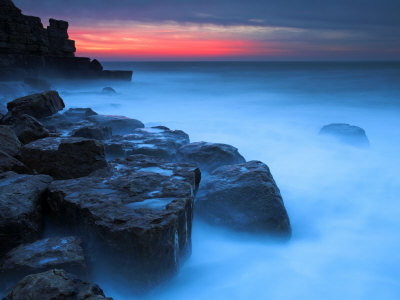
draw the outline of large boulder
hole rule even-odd
[[[21,161],[34,170],[41,174],[47,174],[52,176],[57,179],[68,179],[86,176],[96,170],[107,167],[107,163],[105,159],[104,146],[100,141],[81,138],[71,138],[50,137],[38,140],[21,147]]]
[[[362,128],[353,125],[341,123],[335,123],[324,126],[320,131],[320,135],[324,135],[329,136],[335,138],[341,142],[358,147],[369,147],[370,144],[365,132]]]
[[[223,225],[235,230],[253,232],[260,232],[269,233],[277,235],[290,235],[291,231],[289,219],[279,190],[267,166],[261,162],[257,161],[251,161],[241,164],[224,166],[215,170],[207,177],[203,181],[197,194],[195,206],[197,215],[212,224],[219,225]]]
[[[87,120],[94,122],[96,125],[101,126],[111,127],[113,134],[121,135],[130,133],[134,130],[138,128],[144,128],[144,124],[138,120],[129,118],[123,116],[105,115],[94,115],[87,117]]]
[[[200,173],[198,168],[183,164],[164,163],[158,159],[141,155],[131,156],[126,160],[111,161],[109,170],[100,170],[88,177],[53,182],[49,190],[48,206],[54,221],[59,226],[65,226],[81,236],[88,243],[89,251],[98,269],[103,264],[108,264],[105,270],[117,274],[113,282],[118,281],[117,276],[127,277],[133,287],[139,283],[139,287],[147,287],[154,284],[176,272],[182,262],[191,253],[191,230],[193,214],[193,199],[200,181]]]
[[[79,238],[72,236],[59,238],[57,237],[43,239],[30,244],[21,245],[13,249],[6,254],[2,260],[0,270],[0,281],[5,285],[11,287],[20,279],[30,274],[42,272],[55,268],[61,268],[70,273],[83,277],[87,277],[88,273],[82,246],[82,242]]]
[[[21,144],[18,138],[13,130],[9,127],[4,125],[0,125],[0,151],[2,151],[12,156],[16,156],[20,152]]]
[[[182,146],[178,151],[178,157],[179,161],[191,163],[195,164],[204,172],[210,172],[215,169],[221,166],[225,165],[229,165],[242,163],[246,162],[242,155],[238,151],[238,149],[230,145],[217,143],[200,142],[196,142],[186,145]]]
[[[11,156],[5,152],[0,150],[0,173],[6,172],[9,171],[13,171],[17,173],[30,173],[30,170],[21,162],[15,158]]]
[[[106,154],[108,158],[125,157],[134,154],[141,154],[159,157],[171,161],[176,161],[177,152],[180,147],[189,143],[189,136],[184,132],[180,130],[171,130],[166,127],[158,126],[160,127],[144,128],[136,129],[130,134],[122,136],[115,136],[110,140],[105,142]]]
[[[112,300],[112,298],[105,297],[104,293],[98,285],[90,283],[84,282],[68,274],[63,269],[54,269],[41,273],[30,275],[27,276],[17,283],[15,286],[3,300],[29,300],[33,299],[48,300],[101,300],[105,299]]]
[[[13,116],[7,118],[7,123],[14,131],[20,141],[24,144],[26,144],[38,139],[41,139],[49,136],[49,131],[35,118],[31,116],[26,114],[21,114],[23,115]]]
[[[6,252],[22,243],[31,242],[38,238],[41,233],[42,216],[41,209],[41,201],[47,190],[49,184],[52,180],[51,176],[41,175],[22,175],[11,172],[0,174],[0,255]]]
[[[56,91],[47,91],[47,92],[36,94],[31,95],[16,99],[8,103],[7,106],[8,111],[13,115],[18,115],[27,114],[32,116],[36,118],[41,118],[50,116],[56,113],[61,110],[65,107],[64,103],[62,99]]]

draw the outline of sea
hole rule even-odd
[[[260,160],[268,165],[279,187],[289,215],[293,232],[290,240],[285,242],[273,240],[267,236],[240,233],[206,224],[195,216],[193,231],[192,254],[182,267],[177,275],[146,295],[125,294],[109,284],[110,274],[97,274],[95,279],[107,295],[117,300],[130,299],[162,300],[247,299],[319,299],[386,299],[400,299],[400,62],[104,62],[105,69],[134,70],[132,82],[55,82],[56,86],[68,107],[90,107],[102,114],[123,115],[140,120],[148,126],[162,125],[187,132],[192,142],[201,141],[224,143],[234,145],[247,160]],[[347,123],[364,128],[370,142],[370,148],[359,148],[319,136],[320,127],[331,123]],[[117,94],[102,94],[101,89],[107,86],[114,88]]]

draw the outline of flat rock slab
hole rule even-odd
[[[188,144],[181,147],[178,151],[178,159],[183,162],[192,163],[196,165],[204,172],[210,172],[215,169],[221,166],[225,165],[229,165],[242,163],[246,162],[242,155],[238,151],[238,149],[230,145],[217,143],[199,142],[194,143]]]
[[[82,281],[68,274],[63,269],[54,269],[41,273],[30,275],[27,276],[17,283],[15,286],[3,300],[30,300],[34,299],[49,300],[61,299],[64,300],[101,300],[105,299],[112,300],[112,298],[105,297],[104,293],[98,285]]]
[[[197,194],[195,206],[197,215],[212,224],[225,226],[235,230],[251,232],[270,233],[276,235],[290,235],[291,229],[288,215],[285,208],[280,192],[267,166],[261,162],[257,161],[251,161],[243,164],[224,166],[217,169],[204,179]]]
[[[111,127],[113,134],[121,135],[130,133],[134,130],[138,128],[144,128],[144,124],[137,120],[122,116],[106,115],[95,115],[87,117],[87,120],[95,123],[96,125],[101,126]]]
[[[52,176],[57,179],[67,179],[85,176],[99,169],[107,167],[107,163],[105,157],[104,146],[100,141],[81,138],[71,138],[49,137],[35,141],[24,146],[21,151],[21,161],[34,170],[41,174],[47,174]]]
[[[9,126],[1,125],[0,126],[0,151],[2,151],[12,156],[19,154],[21,146],[21,144],[17,137],[15,133]]]
[[[343,143],[362,148],[369,147],[370,144],[365,132],[365,130],[357,126],[341,123],[333,123],[335,124],[330,124],[323,127],[320,131],[320,135],[324,135],[333,137]]]
[[[189,143],[189,136],[184,132],[180,130],[171,130],[166,127],[159,126],[159,127],[136,129],[130,134],[122,136],[115,136],[111,139],[105,142],[106,152],[107,157],[110,158],[125,157],[134,154],[142,154],[162,158],[171,161],[176,161],[177,152],[180,147]]]
[[[75,275],[87,277],[88,273],[82,246],[82,242],[79,238],[72,236],[60,238],[56,237],[40,240],[30,244],[21,245],[13,249],[6,254],[2,261],[0,270],[1,282],[8,284],[12,287],[17,281],[30,274],[42,272],[54,268],[61,268]]]
[[[122,274],[129,279],[132,285],[139,281],[143,285],[152,285],[176,272],[180,263],[191,251],[191,230],[193,214],[193,200],[200,181],[200,173],[198,168],[183,164],[164,163],[157,159],[140,155],[130,157],[126,160],[118,160],[111,163],[108,171],[99,171],[91,176],[72,180],[54,181],[50,187],[48,205],[55,218],[60,224],[69,228],[74,228],[76,233],[82,236],[92,247],[90,251],[92,258],[97,256],[97,262],[107,261],[117,274]]]
[[[50,116],[61,110],[65,107],[64,103],[57,91],[49,91],[44,93],[36,94],[31,95],[16,99],[12,101],[7,104],[7,108],[10,113],[14,115],[28,114],[36,118],[41,118],[45,117]]]
[[[52,179],[50,176],[42,175],[23,175],[12,172],[7,172],[0,175],[0,254],[4,253],[21,244],[31,242],[38,238],[41,233],[42,218],[41,209],[41,201]]]

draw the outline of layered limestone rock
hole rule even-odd
[[[39,17],[29,16],[24,15],[10,0],[0,0],[0,78],[9,80],[10,78],[23,79],[26,77],[47,76],[74,77],[93,78],[104,78],[126,80],[131,80],[132,75],[132,71],[104,71],[100,63],[96,60],[92,60],[89,58],[75,57],[75,41],[69,39],[68,30],[69,25],[66,21],[50,19],[47,28],[44,27]]]

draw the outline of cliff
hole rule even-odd
[[[107,78],[125,80],[131,80],[132,75],[132,71],[104,71],[102,65],[96,60],[84,57],[76,57],[75,41],[69,39],[68,30],[68,22],[60,20],[50,19],[47,28],[43,27],[40,17],[28,16],[22,14],[21,10],[15,6],[11,0],[0,0],[0,78],[7,79],[18,79],[26,77],[35,76],[73,78],[79,77],[86,78]]]

